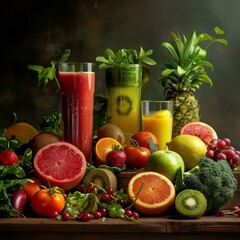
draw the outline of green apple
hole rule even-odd
[[[182,168],[183,173],[185,169],[185,167],[184,162],[181,156],[177,153],[173,151],[169,150],[159,150],[154,152],[149,156],[149,157],[144,167],[145,172],[146,171],[152,171],[157,172],[165,176],[169,179],[174,183],[175,181],[176,174],[179,168]]]

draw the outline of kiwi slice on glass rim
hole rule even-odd
[[[202,216],[205,212],[207,207],[207,201],[205,197],[200,191],[192,189],[185,189],[177,194],[175,201],[175,208],[178,213],[182,216],[188,218],[198,218]]]

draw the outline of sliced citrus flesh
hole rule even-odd
[[[38,178],[46,185],[50,184],[52,186],[57,186],[65,190],[69,190],[73,188],[78,185],[83,178],[86,170],[86,160],[84,154],[77,148],[73,145],[69,143],[65,142],[55,142],[47,145],[39,150],[36,154],[34,158],[34,169]]]
[[[10,140],[9,139],[13,136],[16,136],[20,141],[25,142],[30,140],[39,133],[36,128],[35,128],[30,124],[23,122],[18,122],[20,123],[15,123],[8,127],[5,134],[6,139]]]
[[[138,173],[130,179],[128,186],[128,193],[130,200],[134,203],[134,207],[140,212],[146,215],[157,215],[162,214],[169,210],[173,206],[176,194],[174,185],[169,179],[161,174],[155,172],[149,171]],[[135,201],[136,197],[138,199]]]
[[[95,146],[95,156],[99,163],[102,164],[107,164],[107,162],[106,157],[109,152],[113,150],[115,146],[119,146],[119,147],[123,146],[115,139],[110,137],[105,137],[98,140]]]
[[[183,127],[180,132],[180,134],[184,134],[193,135],[199,137],[206,145],[210,143],[212,139],[217,139],[218,137],[216,132],[211,126],[206,123],[202,122],[190,122],[183,126]]]

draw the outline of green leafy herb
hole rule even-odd
[[[38,87],[43,87],[47,85],[52,81],[55,80],[58,87],[60,90],[60,85],[56,75],[56,65],[60,62],[65,62],[69,57],[71,53],[71,50],[69,49],[65,49],[64,51],[59,53],[56,58],[55,60],[51,61],[51,66],[49,67],[45,67],[38,65],[28,65],[28,69],[30,70],[37,71],[38,73]]]
[[[56,134],[61,137],[62,137],[62,114],[59,112],[53,112],[55,113],[48,114],[44,116],[43,117],[42,122],[38,124],[37,128],[39,132],[47,131],[52,132]]]
[[[18,211],[14,209],[13,208],[11,204],[11,197],[12,193],[19,189],[29,181],[29,179],[13,179],[11,180],[0,180],[0,216],[3,217],[18,217],[19,215]]]
[[[93,126],[93,136],[95,136],[97,134],[99,126],[109,122],[110,120],[110,119],[107,115],[107,100],[106,96],[105,96],[101,94],[95,94],[94,97],[94,112],[93,117],[94,115]]]
[[[102,63],[99,65],[99,69],[105,69],[110,67],[122,65],[127,64],[134,64],[151,65],[155,65],[156,63],[153,59],[149,57],[153,52],[153,50],[149,50],[145,52],[141,46],[139,53],[136,50],[132,49],[123,49],[116,51],[118,52],[113,52],[110,48],[106,49],[103,56],[97,56],[96,61]]]

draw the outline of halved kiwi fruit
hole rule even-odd
[[[109,187],[110,187],[114,190],[112,191],[116,191],[117,187],[117,179],[114,173],[111,171],[107,169],[101,168],[96,168],[92,170],[85,176],[85,177],[83,181],[85,189],[93,183],[96,185],[100,186],[101,188],[106,189]]]
[[[201,217],[204,213],[207,207],[207,201],[205,197],[200,191],[191,189],[185,189],[177,194],[175,201],[175,206],[176,210],[181,216],[189,218],[197,218]]]

